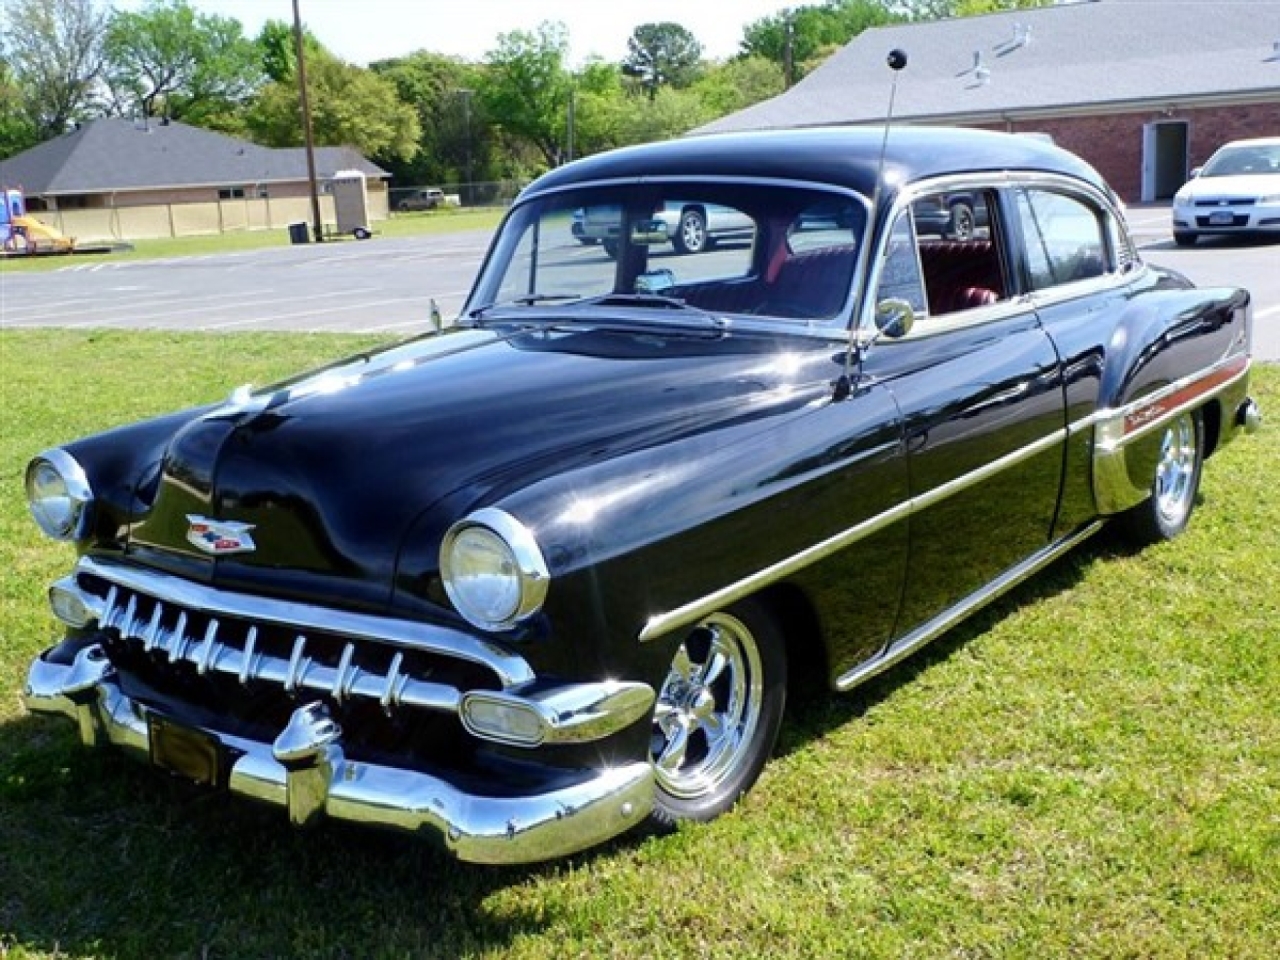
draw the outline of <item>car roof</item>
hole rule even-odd
[[[1230,148],[1245,147],[1268,146],[1280,146],[1280,137],[1265,137],[1263,138],[1254,138],[1235,140],[1224,143],[1216,150],[1224,150]]]
[[[658,178],[738,177],[805,181],[852,189],[869,196],[873,192],[883,144],[884,156],[883,190],[934,177],[958,172],[1043,171],[1083,180],[1109,193],[1099,174],[1088,163],[1042,138],[962,128],[898,126],[890,129],[886,143],[883,127],[836,127],[762,131],[696,136],[619,149],[586,158],[548,172],[524,190],[521,200],[575,185],[601,181]]]

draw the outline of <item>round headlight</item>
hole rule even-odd
[[[517,520],[501,510],[485,508],[454,525],[445,536],[441,549],[440,568],[446,592],[459,613],[475,626],[487,630],[506,630],[537,612],[545,599],[549,578],[547,566],[532,533]]]
[[[26,474],[26,490],[30,510],[36,522],[47,535],[55,539],[68,540],[81,538],[88,528],[89,510],[93,498],[85,473],[77,461],[63,449],[55,449],[42,454],[30,462]]]

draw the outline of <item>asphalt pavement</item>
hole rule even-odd
[[[89,327],[195,330],[273,330],[382,333],[398,337],[429,328],[432,300],[447,319],[459,313],[492,235],[486,230],[443,235],[274,247],[257,251],[150,261],[117,262],[77,257],[55,271],[40,273],[0,273],[0,329],[44,327]],[[1280,360],[1280,241],[1204,240],[1189,250],[1174,246],[1171,237],[1167,204],[1130,208],[1128,221],[1145,259],[1181,271],[1201,286],[1244,286],[1254,294],[1255,355],[1260,360]],[[605,256],[599,248],[582,248],[582,257]]]

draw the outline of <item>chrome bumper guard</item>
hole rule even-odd
[[[294,825],[309,825],[325,817],[365,825],[435,835],[461,860],[493,864],[527,863],[563,856],[595,845],[628,829],[647,815],[653,803],[654,775],[649,762],[635,762],[616,768],[585,772],[580,782],[546,793],[516,797],[493,797],[471,794],[436,776],[417,771],[348,760],[343,751],[341,730],[321,701],[300,705],[272,745],[206,730],[191,731],[218,746],[220,754],[234,758],[224,779],[229,791],[286,808]],[[166,719],[124,694],[103,648],[93,645],[80,650],[70,665],[39,658],[30,667],[23,701],[31,712],[66,716],[78,724],[81,740],[89,746],[113,745],[146,761],[155,758],[154,721]]]

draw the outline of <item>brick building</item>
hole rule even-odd
[[[894,110],[897,123],[950,124],[1019,132],[1041,132],[1092,162],[1127,202],[1168,199],[1223,141],[1245,137],[1280,135],[1280,0],[1095,0],[974,17],[883,27],[864,32],[786,93],[705,126],[700,133],[760,128],[882,123],[888,103],[892,76],[885,63],[887,52],[898,47],[908,53],[909,64],[898,76]]]

